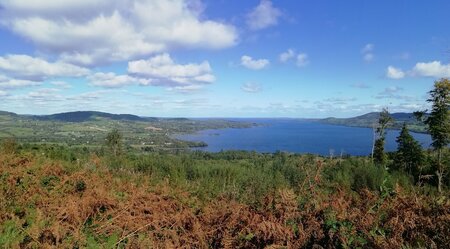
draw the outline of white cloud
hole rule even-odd
[[[374,60],[375,56],[373,52],[374,50],[374,44],[370,43],[367,43],[361,50],[361,52],[363,56],[363,60],[366,62],[370,62]]]
[[[371,88],[370,87],[370,86],[364,83],[356,83],[349,86],[356,88],[365,89]]]
[[[336,104],[348,104],[349,102],[353,102],[357,100],[357,98],[353,97],[334,97],[330,98],[324,99],[325,102],[330,102]]]
[[[412,75],[417,76],[430,77],[441,78],[446,77],[450,77],[450,64],[443,64],[442,65],[440,61],[431,61],[433,62],[423,63],[425,62],[420,62],[416,64],[412,71]]]
[[[245,83],[241,86],[241,90],[242,90],[249,93],[254,93],[261,92],[262,90],[262,86],[260,84],[256,83]]]
[[[253,59],[252,57],[245,55],[241,57],[241,65],[245,66],[247,68],[254,70],[260,70],[266,68],[270,64],[269,60],[265,59]]]
[[[89,76],[86,78],[90,81],[91,85],[96,86],[110,88],[117,88],[129,85],[135,84],[137,83],[142,85],[146,85],[150,84],[151,80],[147,79],[140,79],[132,77],[128,75],[115,75],[117,74],[111,72],[109,73],[104,73],[100,72]]]
[[[411,54],[408,52],[404,52],[402,53],[395,56],[394,55],[394,59],[405,60],[407,60],[411,58]]]
[[[292,49],[288,49],[287,51],[280,54],[279,56],[279,60],[283,63],[285,63],[294,58],[296,58],[296,65],[299,67],[303,67],[309,64],[310,63],[308,54],[304,53],[298,53],[298,54]]]
[[[403,88],[395,86],[391,86],[386,88],[381,92],[378,93],[376,97],[376,98],[380,99],[387,98],[393,98],[400,95],[397,94],[402,91],[403,91]]]
[[[387,67],[386,76],[387,77],[391,79],[401,79],[405,77],[405,73],[400,69],[396,68],[392,66]]]
[[[361,50],[361,53],[364,54],[372,52],[374,49],[374,44],[370,43],[366,44]]]
[[[415,96],[400,94],[400,93],[404,91],[404,89],[400,87],[394,86],[390,87],[385,88],[382,92],[381,92],[376,95],[375,98],[380,99],[390,99],[394,100],[413,101],[422,101],[416,96]]]
[[[57,0],[30,1],[20,0],[7,0],[0,4],[1,24],[36,44],[39,49],[59,55],[64,61],[85,65],[96,65],[109,62],[127,60],[165,51],[175,47],[217,49],[233,46],[237,41],[237,32],[233,26],[220,22],[200,19],[201,7],[197,4],[189,4],[193,0],[128,0],[118,1],[96,0],[71,0],[62,2]]]
[[[201,85],[189,85],[185,86],[179,86],[171,87],[167,89],[170,92],[177,92],[187,94],[189,94],[197,92],[203,89],[203,86]]]
[[[79,77],[87,75],[90,71],[88,69],[80,67],[63,62],[58,61],[52,63],[42,59],[33,57],[26,55],[8,55],[0,58],[0,71],[4,72],[10,76],[23,79],[28,79],[35,80],[39,81],[51,77]]]
[[[381,93],[385,94],[389,94],[396,93],[403,91],[403,88],[396,86],[393,86],[385,88],[383,92]]]
[[[280,10],[274,7],[271,1],[267,0],[261,0],[260,4],[256,7],[249,13],[247,15],[247,23],[248,27],[252,30],[260,30],[272,26],[276,25],[278,22],[278,18],[283,14]]]
[[[0,97],[5,97],[9,95],[6,91],[4,91],[0,90]]]
[[[38,86],[42,84],[42,82],[33,81],[27,80],[23,80],[15,79],[0,75],[0,89],[10,89],[23,88],[27,87]]]
[[[58,13],[70,14],[75,15],[80,15],[82,14],[76,11],[87,11],[94,6],[98,6],[98,7],[106,5],[110,0],[68,0],[64,1],[52,0],[42,0],[38,1],[20,0],[5,0],[1,5],[17,14],[21,15],[25,15],[30,14],[37,12],[47,16],[52,15],[58,15]]]
[[[81,93],[81,94],[69,96],[68,95],[67,100],[71,100],[86,101],[86,102],[91,101],[97,100],[101,98],[102,97],[111,96],[113,89],[109,89],[107,90],[100,90],[88,92]]]
[[[25,98],[37,100],[52,101],[61,101],[65,99],[62,95],[59,94],[60,90],[61,89],[49,88],[42,88],[35,91],[29,92],[25,97]]]
[[[133,75],[144,78],[150,79],[152,80],[151,84],[153,85],[172,86],[170,87],[202,84],[207,84],[215,82],[215,77],[212,73],[211,67],[208,61],[197,64],[192,63],[188,64],[176,64],[169,54],[165,53],[160,55],[155,56],[147,60],[130,61],[128,64],[128,72]]]
[[[309,64],[310,62],[307,54],[305,53],[301,53],[297,55],[297,66],[302,67],[303,67]]]
[[[68,89],[72,87],[71,84],[68,83],[63,81],[53,81],[49,83],[57,87],[65,89]]]
[[[365,62],[369,62],[373,61],[374,57],[374,54],[370,53],[368,53],[364,55],[363,58]]]
[[[284,63],[295,57],[295,51],[292,49],[288,49],[287,51],[280,54],[279,56],[279,60]]]

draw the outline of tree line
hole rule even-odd
[[[438,192],[442,192],[443,180],[447,172],[449,166],[449,162],[443,162],[443,152],[447,147],[450,142],[450,79],[443,78],[435,82],[434,87],[429,93],[429,98],[426,100],[432,104],[432,108],[428,115],[424,115],[427,111],[418,111],[414,113],[417,119],[425,123],[432,140],[432,147],[435,154],[435,161],[430,163],[437,179]],[[420,145],[411,135],[405,122],[402,128],[399,135],[396,140],[398,147],[393,164],[415,177],[415,181],[419,181],[424,178],[431,178],[431,175],[423,175],[425,157]],[[378,165],[386,165],[386,155],[384,148],[386,128],[393,120],[390,116],[387,108],[384,108],[380,114],[376,131],[377,138],[374,142],[373,148],[372,159]]]

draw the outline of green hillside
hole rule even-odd
[[[185,149],[192,147],[207,146],[202,142],[190,142],[177,140],[172,137],[176,134],[191,133],[206,129],[233,128],[244,128],[252,126],[252,124],[240,122],[236,122],[224,120],[193,120],[182,118],[155,118],[143,117],[127,114],[114,114],[98,112],[74,112],[49,115],[19,115],[7,112],[0,112],[0,138],[14,137],[21,142],[38,143],[48,143],[63,144],[72,146],[95,147],[103,145],[106,133],[115,128],[119,129],[126,137],[125,146],[141,149],[145,151],[162,150],[172,150]]]
[[[372,112],[360,116],[349,118],[336,118],[332,117],[319,120],[319,122],[330,124],[347,126],[358,127],[368,127],[370,128],[377,124],[379,116],[379,112]],[[407,126],[411,131],[423,133],[426,132],[426,128],[424,124],[418,121],[415,117],[413,113],[392,113],[391,116],[394,120],[392,124],[388,128],[395,129],[401,129],[402,125],[406,122]]]

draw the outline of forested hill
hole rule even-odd
[[[139,116],[128,114],[114,114],[101,112],[91,111],[78,111],[74,112],[70,112],[48,115],[36,115],[31,117],[35,119],[42,120],[68,122],[82,122],[95,120],[97,118],[105,118],[113,120],[134,121],[155,121],[158,119],[156,118],[141,117]]]
[[[378,122],[380,112],[372,112],[363,115],[350,118],[336,118],[332,117],[319,120],[319,122],[338,125],[358,127],[371,127]],[[417,132],[426,132],[425,125],[417,120],[413,113],[393,113],[389,115],[394,119],[394,120],[389,127],[393,129],[400,129],[402,125],[406,122],[410,130]]]

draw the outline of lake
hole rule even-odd
[[[283,151],[299,153],[310,153],[324,155],[330,155],[331,150],[336,157],[341,154],[362,155],[369,155],[372,149],[373,131],[371,128],[363,128],[332,125],[303,120],[293,119],[228,119],[235,121],[252,122],[260,125],[251,128],[206,130],[195,134],[179,135],[176,138],[189,141],[203,141],[207,143],[208,147],[198,148],[194,149],[212,152],[217,152],[223,150],[244,150],[262,152],[268,152]],[[385,151],[395,151],[397,147],[395,140],[399,134],[399,130],[387,130]],[[431,143],[431,138],[428,134],[411,133],[414,137],[424,148],[428,148]]]

